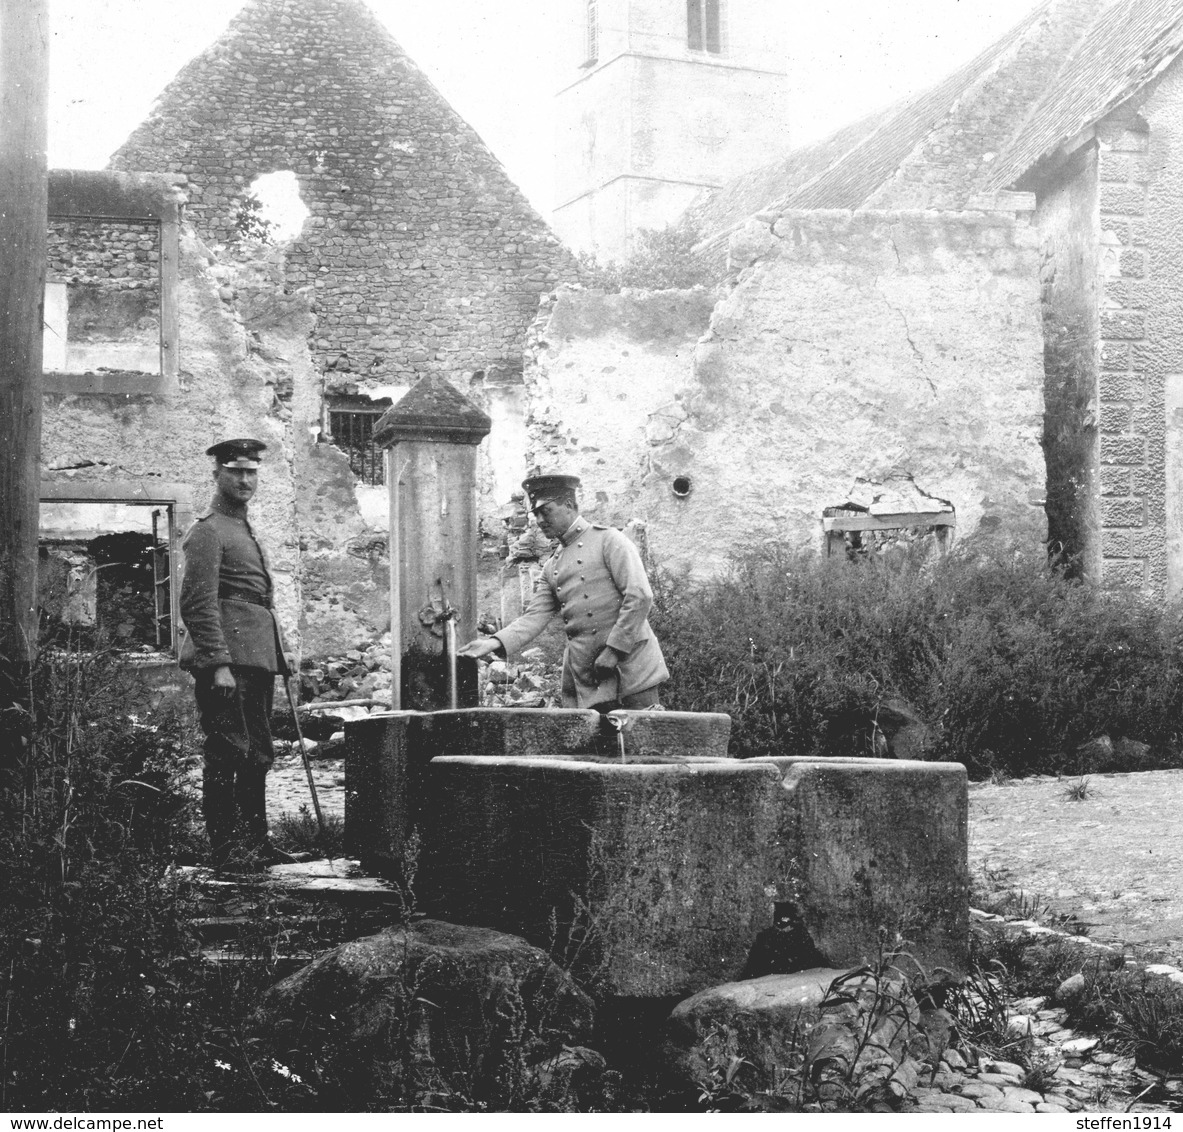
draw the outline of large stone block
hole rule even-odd
[[[423,920],[344,943],[269,989],[250,1023],[282,1058],[301,1072],[328,1065],[350,1101],[368,1110],[403,1108],[429,1091],[464,1092],[500,1111],[512,1104],[523,1067],[545,1061],[591,1037],[594,1004],[544,952],[517,938],[478,928]]]
[[[609,738],[618,730],[623,733],[625,755],[645,756],[650,755],[727,758],[731,723],[730,716],[723,713],[619,710],[608,713],[608,719],[613,731],[605,733]],[[616,743],[610,743],[606,754],[616,753]]]
[[[404,711],[375,715],[345,724],[345,818],[347,851],[355,854],[367,869],[400,880],[407,839],[422,822],[426,765],[436,756],[583,758],[617,758],[620,731],[601,714],[591,710],[479,708],[432,712]],[[725,757],[731,718],[715,713],[651,712],[615,713],[625,724],[625,747],[628,760],[658,761],[689,757]]]
[[[959,765],[871,759],[668,760],[655,756],[653,762],[616,762],[606,759],[437,758],[429,766],[420,903],[435,914],[514,932],[542,946],[555,946],[611,994],[650,997],[693,992],[716,982],[816,965],[855,965],[877,959],[882,945],[902,947],[925,967],[965,968],[968,927],[966,771]]]
[[[529,709],[476,708],[436,712],[422,716],[423,742],[430,745],[434,755],[487,757],[492,756],[519,757],[545,757],[553,755],[593,753],[599,748],[603,718],[599,713],[586,709]]]
[[[717,761],[634,764],[607,761],[442,757],[429,764],[432,820],[425,826],[421,902],[432,914],[518,933],[540,946],[557,946],[560,960],[590,975],[603,991],[613,995],[655,997],[684,994],[739,976],[755,936],[770,925],[778,874],[784,873],[780,769],[769,763]]]
[[[418,742],[421,712],[402,711],[379,714],[345,724],[345,765],[344,816],[346,852],[356,856],[364,869],[399,880],[403,876],[407,838],[418,823],[422,795],[421,780],[432,753],[423,751]]]
[[[889,947],[897,941],[923,966],[965,970],[968,944],[967,776],[962,765],[901,760],[784,758],[765,760],[781,768],[784,802],[789,814],[789,870],[782,878],[777,910],[778,924],[800,926],[829,965],[854,965],[877,958],[882,928]]]

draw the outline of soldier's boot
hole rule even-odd
[[[225,867],[232,855],[235,843],[236,821],[235,777],[233,770],[219,766],[212,766],[207,762],[203,770],[202,791],[202,807],[204,820],[211,851],[211,864],[218,869]]]

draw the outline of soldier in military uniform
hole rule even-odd
[[[265,804],[265,781],[274,757],[269,724],[276,673],[286,677],[291,670],[272,605],[273,587],[265,557],[247,516],[247,505],[257,490],[260,456],[266,445],[259,440],[245,438],[222,441],[206,450],[214,459],[215,494],[208,512],[194,523],[183,540],[185,567],[179,608],[184,625],[180,663],[194,675],[196,701],[204,738],[203,813],[215,865],[225,865],[236,852],[253,863],[268,864],[291,859],[269,843]]]
[[[590,523],[579,514],[576,492],[581,480],[572,475],[546,475],[529,478],[522,483],[542,534],[561,543],[545,564],[529,604],[521,616],[492,636],[465,644],[458,655],[479,658],[495,654],[512,657],[542,631],[556,613],[563,618],[567,640],[562,677],[563,706],[600,709],[657,707],[659,686],[670,677],[660,648],[647,619],[653,596],[640,555],[633,543],[615,528]]]

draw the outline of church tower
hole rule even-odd
[[[660,228],[674,220],[703,189],[719,185],[729,177],[772,160],[788,149],[789,0],[563,0],[558,67],[555,230],[572,248],[594,251],[603,260],[626,255],[631,235],[642,228]]]

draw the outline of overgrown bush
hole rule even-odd
[[[289,1097],[295,1086],[244,1040],[242,1022],[254,992],[274,980],[273,952],[219,971],[204,963],[189,924],[196,911],[196,892],[174,868],[175,858],[195,852],[189,774],[195,754],[193,730],[182,711],[170,711],[119,657],[100,651],[46,651],[30,674],[3,682],[5,713],[26,718],[26,738],[0,753],[0,989],[6,1004],[0,1019],[0,1108],[9,1111],[263,1109]]]
[[[1178,765],[1183,683],[1180,610],[1157,606],[1136,594],[1107,592],[1078,581],[1036,556],[957,552],[937,561],[903,553],[850,562],[795,554],[773,547],[743,556],[724,577],[695,587],[657,572],[652,620],[673,676],[662,701],[670,709],[729,712],[733,719],[733,752],[740,756],[882,754],[877,718],[892,702],[903,700],[929,725],[926,757],[963,761],[975,775],[1095,771],[1073,753],[1083,741],[1102,734],[1146,742],[1152,753],[1137,767]]]
[[[684,225],[670,225],[662,229],[641,229],[634,235],[631,253],[624,260],[602,263],[588,253],[581,253],[578,258],[585,279],[590,286],[610,292],[617,292],[626,287],[655,290],[666,289],[688,289],[699,285],[710,286],[712,282],[705,264],[693,249],[702,236],[697,229]]]

